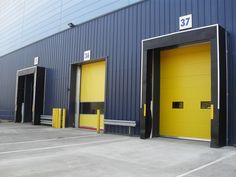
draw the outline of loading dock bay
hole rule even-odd
[[[73,176],[90,177],[94,176],[113,177],[123,176],[136,177],[153,177],[201,177],[211,176],[230,177],[235,177],[236,171],[236,149],[233,147],[213,148],[209,148],[209,142],[205,142],[159,138],[153,138],[145,141],[135,137],[122,136],[106,134],[97,135],[96,133],[89,131],[69,128],[67,129],[55,129],[43,126],[35,126],[28,124],[0,123],[0,177],[40,177],[44,176],[57,177]]]

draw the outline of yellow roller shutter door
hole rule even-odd
[[[161,51],[160,57],[160,136],[182,137],[201,139],[210,139],[210,115],[211,93],[211,67],[210,44],[208,43],[185,46],[178,48]]]

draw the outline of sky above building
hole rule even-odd
[[[87,21],[115,10],[126,6],[141,0],[49,0],[0,0],[0,19],[1,23],[0,28],[0,56],[4,55],[27,45],[54,34],[64,30],[68,28],[68,23],[79,24]]]

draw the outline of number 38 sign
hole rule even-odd
[[[179,30],[187,29],[192,28],[192,14],[188,14],[190,15],[187,15],[179,17]]]

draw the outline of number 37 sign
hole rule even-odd
[[[179,17],[179,30],[187,29],[192,28],[192,14],[188,14],[190,15],[187,15]]]

